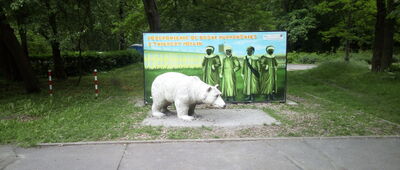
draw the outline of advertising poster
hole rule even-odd
[[[144,97],[146,103],[152,103],[151,94],[151,85],[156,76],[166,72],[179,72],[191,76],[197,76],[206,83],[214,86],[218,84],[224,100],[229,103],[236,102],[284,102],[286,99],[286,64],[287,32],[208,32],[206,33],[143,33],[144,63]]]

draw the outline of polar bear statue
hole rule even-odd
[[[217,89],[218,85],[214,86],[210,86],[202,81],[196,76],[188,76],[180,73],[172,72],[168,72],[160,75],[156,77],[152,84],[151,91],[153,101],[152,108],[152,115],[156,117],[163,117],[168,112],[167,107],[173,103],[175,103],[178,118],[188,121],[194,120],[194,111],[196,104],[200,104],[204,103],[219,108],[225,108],[226,104],[221,97],[221,92]]]

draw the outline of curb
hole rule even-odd
[[[400,136],[337,136],[333,137],[280,137],[258,138],[235,138],[213,139],[193,139],[171,140],[140,140],[134,141],[136,140],[124,141],[95,141],[81,142],[59,143],[40,143],[36,145],[40,147],[53,146],[66,146],[87,145],[94,145],[117,144],[146,144],[169,143],[184,143],[193,142],[197,143],[203,142],[207,143],[216,142],[236,142],[257,141],[280,140],[317,140],[323,140],[346,139],[379,139],[396,138],[400,139]]]

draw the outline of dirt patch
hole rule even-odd
[[[305,101],[306,100],[302,98],[297,96],[287,94],[287,99],[291,100],[297,103],[301,103]]]
[[[40,118],[38,117],[27,115],[8,115],[10,116],[6,116],[0,117],[0,120],[17,120],[21,122],[27,122],[35,120],[37,120]]]

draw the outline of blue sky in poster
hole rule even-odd
[[[232,47],[233,55],[238,56],[242,56],[246,55],[246,50],[248,46],[253,46],[255,49],[255,54],[260,55],[265,54],[265,47],[272,44],[275,48],[275,54],[286,54],[286,32],[226,32],[224,33],[143,33],[144,46],[144,50],[174,51],[179,52],[186,52],[205,53],[205,48],[210,45],[214,46],[216,55],[218,53],[218,45],[223,44]],[[221,35],[225,36],[230,35],[255,35],[256,39],[219,39],[219,38],[211,40],[190,40],[192,39],[184,40],[149,40],[149,36],[207,36],[207,35],[219,37]],[[200,46],[152,46],[154,45],[149,46],[149,44],[153,42],[202,42]]]

